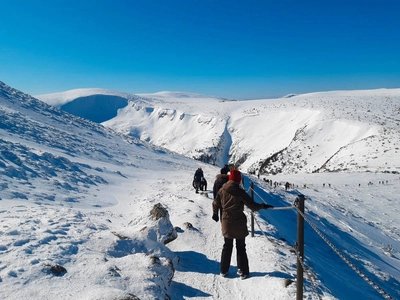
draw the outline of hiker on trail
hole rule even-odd
[[[288,183],[287,181],[285,184],[285,190],[287,191],[289,189],[290,185],[289,181]]]
[[[222,168],[220,171],[220,175],[219,173],[216,177],[216,180],[214,181],[213,192],[213,198],[215,199],[219,190],[229,179],[228,171],[226,168]],[[220,208],[220,218],[222,218],[222,208]]]
[[[195,188],[196,192],[197,194],[199,189],[200,188],[201,180],[204,176],[203,172],[201,167],[199,167],[196,171],[194,175],[194,179],[193,184]]]
[[[221,276],[227,276],[229,270],[233,247],[233,240],[236,239],[236,249],[238,273],[241,279],[246,279],[249,275],[249,268],[248,259],[246,251],[245,237],[249,234],[247,227],[247,219],[244,213],[244,204],[253,211],[257,211],[263,209],[273,208],[273,206],[266,204],[260,204],[255,202],[239,185],[242,179],[240,170],[234,169],[230,171],[229,181],[222,186],[218,192],[212,204],[213,210],[213,220],[219,222],[218,211],[222,209],[221,227],[224,238],[224,243],[221,256],[220,268]]]
[[[203,176],[201,179],[200,186],[200,190],[202,191],[206,191],[207,189],[207,182],[205,178]]]

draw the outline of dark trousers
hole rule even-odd
[[[201,182],[199,181],[194,181],[194,185],[196,192],[197,194],[200,187]]]
[[[240,239],[236,239],[236,251],[237,265],[238,269],[242,271],[244,275],[249,275],[249,270],[248,259],[245,246],[246,246],[245,242],[245,238]],[[225,243],[224,243],[221,256],[221,260],[220,269],[221,273],[227,273],[229,269],[230,265],[233,247],[233,239],[224,238]]]

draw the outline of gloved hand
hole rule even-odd
[[[217,214],[213,214],[212,219],[217,222],[219,221],[219,218]]]
[[[263,204],[263,209],[274,208],[274,206],[267,204],[263,203],[262,206]]]

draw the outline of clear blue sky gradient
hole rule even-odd
[[[239,99],[279,97],[291,93],[301,93],[334,90],[389,88],[400,88],[400,0],[363,1],[359,0],[312,1],[174,0],[95,0],[31,0],[0,0],[0,80],[11,86],[33,95],[63,91],[71,89],[97,87],[132,93],[151,93],[161,91],[183,91]]]

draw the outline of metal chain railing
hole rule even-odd
[[[307,276],[309,279],[314,292],[318,297],[321,300],[322,300],[321,296],[318,292],[317,288],[317,284],[314,283],[315,279],[312,279],[312,278],[308,271],[306,271]],[[268,237],[264,231],[262,230],[260,225],[256,218],[254,219],[259,229],[262,233],[271,243],[279,245],[281,245]],[[295,247],[295,252],[297,256],[298,256],[303,268],[303,270],[307,270],[310,268],[306,268],[303,261],[300,258],[297,250]],[[296,208],[295,206],[292,206],[288,207],[282,207],[279,209],[291,209]]]
[[[309,269],[308,267],[307,269],[302,258],[297,250],[297,247],[295,247],[295,252],[297,256],[298,260],[302,266],[303,270],[305,271],[307,276],[311,283],[311,286],[314,292],[318,297],[321,300],[322,300],[322,298],[317,289],[318,285],[316,282],[316,280],[312,278],[311,274],[312,273],[308,271]],[[314,276],[315,278],[315,275]]]
[[[363,279],[369,284],[380,294],[386,299],[391,300],[395,300],[379,286],[375,283],[366,275],[353,264],[345,255],[340,252],[338,248],[334,246],[310,220],[306,217],[296,205],[296,201],[293,206],[286,207],[270,208],[276,210],[284,210],[291,209],[295,208],[297,211],[304,219],[316,232],[334,251],[344,261]],[[265,203],[267,202],[253,189],[250,186],[247,192],[251,190],[253,192]],[[274,242],[269,238],[267,236],[261,228],[257,220],[255,219],[256,223],[260,230],[263,234],[269,241]],[[303,270],[306,270],[304,263],[300,258],[296,248],[295,250],[298,257],[298,261],[302,264]],[[314,283],[308,275],[310,275],[306,272],[310,280],[314,290],[319,297],[320,297],[319,293],[317,292],[316,287],[314,288]]]
[[[344,261],[363,279],[369,284],[376,290],[386,299],[394,300],[394,299],[375,283],[366,275],[360,270],[341,252],[340,252],[338,248],[333,245],[311,221],[297,208],[298,213],[301,214],[304,219],[314,230],[339,256]]]
[[[306,268],[302,259],[301,259],[297,250],[297,248],[295,248],[295,252],[299,259],[298,261],[300,262],[302,266],[304,271],[305,271],[307,276],[311,283],[311,286],[314,292],[318,297],[321,300],[322,300],[321,296],[318,292],[317,288],[317,284],[315,283],[315,279],[313,280],[309,272],[307,270],[310,268]],[[256,218],[254,218],[255,221],[259,229],[262,233],[271,243],[280,245],[273,240],[269,238],[266,234],[261,228],[260,224]],[[270,208],[268,209],[279,210],[292,210],[298,208],[294,205],[290,206],[284,207],[278,207]],[[254,190],[250,186],[247,192],[246,190],[247,194],[250,190],[255,194],[265,203],[267,202]]]
[[[261,228],[261,227],[256,218],[254,218],[255,221],[259,229],[262,233],[270,242],[275,244],[276,242],[269,238],[266,234]]]
[[[297,207],[294,205],[286,207],[278,207],[270,208],[268,209],[279,210],[289,210],[294,209]],[[246,192],[248,193],[249,191],[253,191],[255,195],[256,194],[264,203],[268,203],[253,189],[252,190],[250,186],[249,188]]]

